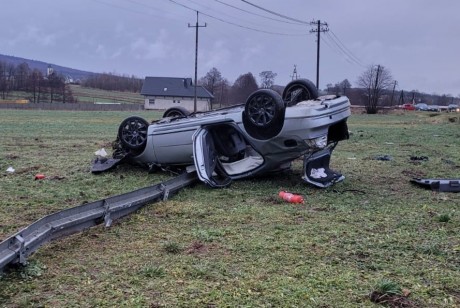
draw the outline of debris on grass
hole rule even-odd
[[[102,148],[98,150],[95,153],[96,156],[101,157],[106,157],[108,155],[105,149],[106,148]]]
[[[392,161],[393,159],[393,157],[389,155],[378,155],[374,157],[374,160],[385,161]]]
[[[417,307],[414,303],[407,298],[411,294],[410,290],[401,288],[398,284],[390,280],[385,279],[379,282],[376,286],[374,291],[370,295],[370,300],[375,303],[394,308],[399,307]]]
[[[413,161],[427,161],[430,159],[426,156],[410,156],[410,160]]]
[[[34,178],[36,180],[41,180],[45,179],[45,175],[43,174],[36,174]]]

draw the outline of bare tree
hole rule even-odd
[[[347,80],[349,79],[344,79],[340,84],[340,86],[342,90],[342,94],[345,95],[346,95],[346,91],[351,88],[351,83]]]
[[[257,82],[252,73],[249,72],[239,76],[236,80],[232,87],[231,92],[231,101],[237,104],[244,103],[246,99],[250,94],[258,89]]]
[[[213,67],[204,77],[200,79],[200,83],[212,94],[214,95],[219,84],[222,80],[222,76],[220,72],[217,68]]]
[[[31,73],[28,78],[28,91],[31,92],[32,98],[33,103],[38,103],[39,101],[40,83],[42,79],[43,81],[43,76],[41,72],[37,69],[34,69]]]
[[[261,71],[263,72],[259,73],[259,77],[261,78],[261,88],[265,88],[270,89],[274,84],[275,77],[277,76],[277,73],[273,73],[272,71]]]
[[[375,66],[371,66],[359,77],[357,82],[358,86],[364,89],[366,97],[366,102],[365,106],[367,114],[373,114],[377,113],[378,109],[378,102],[382,95],[383,91],[389,88],[393,83],[393,78],[389,70],[384,67],[380,65]]]

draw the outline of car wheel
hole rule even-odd
[[[146,145],[147,141],[147,134],[149,123],[144,119],[140,117],[136,116],[126,118],[119,126],[118,136],[122,145],[126,148],[130,150],[134,150],[139,151],[144,149]]]
[[[163,118],[168,117],[187,117],[189,114],[190,116],[190,111],[182,107],[174,107],[166,110],[163,115]]]
[[[284,90],[282,95],[283,101],[285,101],[288,106],[294,105],[301,101],[315,99],[318,97],[318,90],[314,84],[310,80],[304,79],[299,79],[290,82],[286,86]]]
[[[262,89],[256,91],[250,95],[246,101],[243,118],[243,122],[246,130],[251,136],[257,139],[268,139],[277,135],[281,130],[284,123],[285,105],[280,95],[275,91],[267,89]]]

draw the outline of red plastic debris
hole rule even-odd
[[[35,176],[35,180],[40,180],[45,179],[45,175],[43,174],[36,174]]]
[[[280,193],[279,191],[279,197],[280,197],[284,200],[291,203],[304,203],[304,200],[302,196],[297,194],[293,194],[285,191],[281,191]]]

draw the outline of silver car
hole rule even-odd
[[[150,168],[176,166],[194,166],[200,180],[212,187],[224,187],[230,184],[232,180],[284,170],[290,167],[292,161],[300,157],[304,156],[303,180],[318,187],[327,187],[344,179],[343,175],[329,168],[331,154],[338,142],[349,138],[346,121],[350,114],[350,102],[346,96],[326,96],[318,97],[318,91],[310,80],[301,79],[292,81],[285,87],[282,96],[273,90],[265,89],[257,90],[249,96],[244,104],[207,112],[189,114],[185,109],[173,108],[166,111],[163,118],[157,121],[150,123],[140,117],[134,116],[125,119],[120,125],[112,159],[98,159],[93,163],[92,172],[97,173],[110,169],[124,161],[144,165]]]

